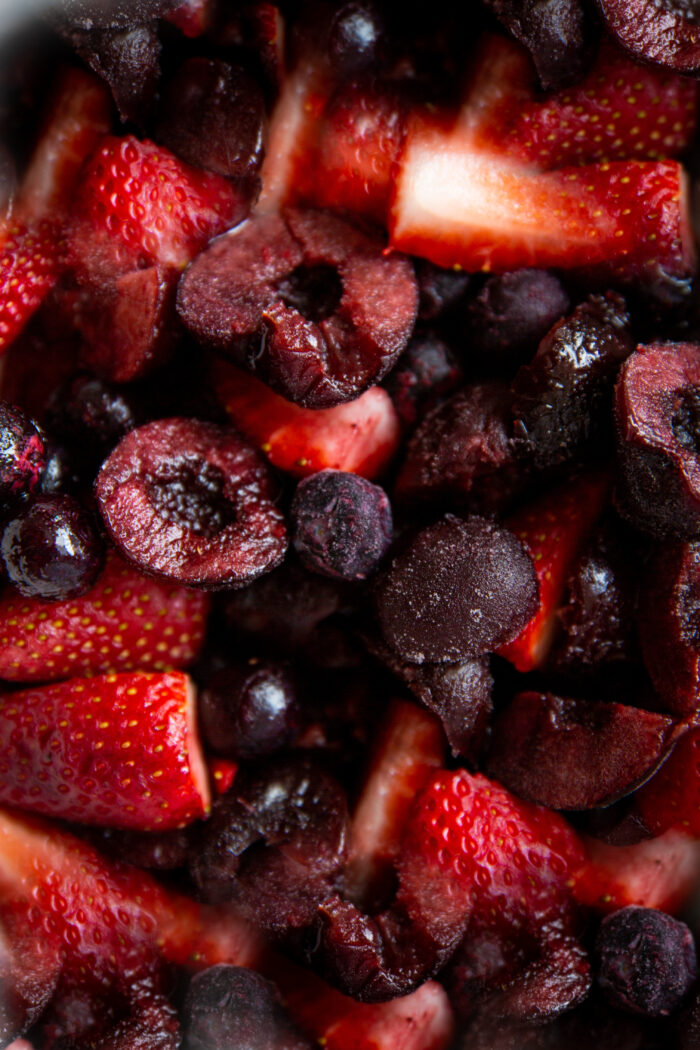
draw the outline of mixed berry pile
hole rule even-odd
[[[6,42],[0,58],[0,566],[0,1045],[19,1050],[533,1050],[698,1050],[700,1035],[696,950],[700,872],[700,306],[691,203],[699,191],[700,28],[693,4],[676,0],[490,0],[421,4],[244,0],[61,0]]]

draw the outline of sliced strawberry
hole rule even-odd
[[[197,733],[195,692],[191,681],[183,672],[134,673],[73,679],[5,695],[0,700],[0,802],[78,822],[146,830],[162,830],[184,826],[208,812],[210,801],[209,780]]]
[[[304,409],[277,395],[259,380],[220,360],[213,360],[212,365],[213,385],[218,397],[238,429],[265,454],[273,465],[298,477],[303,477],[324,469],[335,469],[357,473],[369,479],[379,476],[389,463],[398,449],[400,438],[400,424],[391,399],[382,387],[372,387],[355,400],[329,409],[317,410]]]
[[[381,897],[399,852],[405,821],[414,797],[436,768],[441,768],[445,759],[445,741],[439,720],[415,704],[402,700],[392,700],[379,728],[369,769],[360,798],[353,815],[344,878],[344,895],[363,908]]]
[[[604,40],[595,63],[585,78],[573,87],[528,102],[518,101],[513,121],[502,133],[507,136],[508,150],[541,168],[547,169],[628,159],[644,160],[676,157],[682,154],[692,142],[697,121],[698,85],[696,81],[657,69],[641,66],[615,47],[609,40]]]
[[[46,218],[61,218],[67,214],[80,170],[85,160],[93,151],[99,141],[111,128],[112,105],[109,91],[101,80],[85,71],[72,68],[65,68],[60,71],[53,89],[51,105],[23,179],[17,204],[17,211],[26,221],[33,222]]]
[[[0,355],[6,350],[44,299],[57,280],[59,269],[60,237],[55,227],[48,223],[42,223],[34,229],[7,221],[0,228]]]
[[[652,779],[645,784],[636,795],[637,804],[645,824],[654,834],[659,834],[671,828],[676,828],[700,839],[700,729],[694,729],[682,737],[669,757]]]
[[[149,264],[182,269],[210,239],[244,218],[248,208],[247,200],[223,177],[195,169],[181,161],[167,149],[129,135],[122,137],[107,136],[103,139],[83,170],[76,192],[74,215],[75,228],[71,237],[70,254],[79,274],[101,283],[105,279]]]
[[[87,1029],[99,1030],[146,1008],[171,985],[164,980],[164,962],[198,967],[224,962],[251,966],[261,951],[256,935],[232,913],[215,912],[201,907],[192,900],[161,887],[151,876],[141,870],[104,859],[91,846],[46,823],[0,810],[0,919],[9,947],[19,952],[25,944],[27,929],[44,945],[46,957],[61,969],[57,991],[49,1018],[53,1036],[81,1037]]]
[[[572,877],[572,892],[579,902],[605,913],[632,905],[655,908],[672,913],[678,912],[696,891],[700,874],[700,842],[681,831],[670,830],[659,836],[626,846],[614,846],[589,837],[585,838],[586,860]]]
[[[226,793],[232,785],[238,770],[238,764],[228,759],[217,757],[209,759],[208,764],[213,790],[216,795],[222,795]]]
[[[686,182],[682,168],[677,162],[621,162],[539,173],[505,156],[477,148],[472,130],[459,128],[448,130],[418,119],[412,124],[399,168],[390,220],[391,242],[399,250],[422,256],[444,267],[502,272],[528,266],[583,270],[598,278],[655,280],[663,270],[672,277],[686,277],[692,268],[694,257],[688,217]]]
[[[326,1050],[443,1050],[451,1044],[454,1033],[454,1017],[445,990],[435,981],[427,982],[412,994],[378,1004],[359,1003],[332,988],[317,976],[286,961],[275,960],[270,967],[270,974],[281,990],[287,1010],[302,1031]]]
[[[209,600],[202,592],[165,584],[144,575],[110,551],[102,574],[92,589],[80,598],[58,602],[50,602],[22,597],[13,588],[6,588],[0,597],[0,678],[18,682],[45,681],[72,676],[138,669],[156,671],[187,667],[197,657],[204,637]]]
[[[509,660],[519,671],[528,671],[541,666],[545,661],[552,642],[557,620],[557,612],[562,601],[567,577],[585,541],[603,511],[609,488],[609,479],[603,475],[593,474],[578,477],[547,493],[519,511],[506,524],[523,541],[533,561],[539,585],[539,610],[515,639],[499,649],[499,655]]]

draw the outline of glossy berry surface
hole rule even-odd
[[[303,563],[310,569],[324,575],[350,580],[363,580],[374,571],[388,550],[392,537],[392,516],[390,503],[384,489],[356,475],[337,471],[323,471],[299,482],[290,508],[292,542]]]
[[[94,583],[102,566],[104,555],[103,545],[97,533],[93,516],[70,496],[40,496],[28,507],[7,522],[0,543],[3,561],[9,578],[23,596],[53,600],[60,600],[84,594]]]
[[[288,668],[284,663],[251,659],[246,663],[223,669],[208,681],[199,698],[199,716],[202,735],[213,752],[235,758],[255,758],[281,749],[292,741],[299,726],[301,712],[296,689]]]
[[[0,403],[0,496],[4,501],[33,491],[39,484],[46,466],[46,451],[44,439],[33,422],[19,407],[4,401]]]
[[[677,1010],[689,991],[695,979],[697,966],[693,936],[687,925],[658,910],[631,907],[614,913],[603,920],[596,941],[598,964],[597,981],[614,1006],[650,1017],[665,1016]]]

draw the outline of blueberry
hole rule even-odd
[[[392,517],[390,503],[383,489],[354,474],[327,469],[302,480],[297,487],[291,506],[292,540],[294,547],[307,567],[324,575],[351,580],[364,579],[373,572],[390,546],[392,535]]]
[[[94,527],[92,515],[75,499],[66,495],[40,496],[8,522],[3,533],[0,548],[9,579],[23,595],[48,600],[60,600],[84,594],[94,583],[102,566],[104,552],[102,543]]]
[[[300,711],[295,688],[286,665],[278,662],[251,660],[243,664],[223,669],[214,676],[200,694],[199,705],[200,726],[204,740],[213,752],[235,758],[250,758],[268,754],[285,746],[293,739],[299,723]]]
[[[685,924],[660,911],[631,905],[608,916],[602,921],[596,942],[596,952],[598,960],[598,983],[614,1006],[651,1017],[667,1016],[677,1009],[691,988],[696,976],[696,953],[692,933]]]

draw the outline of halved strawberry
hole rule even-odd
[[[445,738],[438,720],[420,707],[407,701],[395,699],[391,703],[378,729],[372,757],[362,792],[353,815],[349,839],[348,856],[344,871],[344,895],[362,908],[381,898],[400,848],[406,817],[416,794],[435,770],[445,763]]]
[[[671,828],[675,828],[700,839],[700,729],[693,729],[680,739],[670,756],[655,775],[640,789],[635,798],[645,824],[654,834],[659,834]]]
[[[212,382],[218,397],[237,428],[262,451],[273,465],[298,477],[303,477],[324,469],[334,469],[357,473],[369,479],[379,476],[389,463],[398,449],[400,438],[400,424],[391,399],[382,387],[372,387],[355,400],[329,409],[317,410],[304,409],[274,393],[261,381],[216,358],[212,363]]]
[[[202,592],[162,583],[144,575],[110,550],[103,571],[94,587],[80,598],[56,602],[21,597],[13,588],[6,588],[0,596],[0,679],[20,682],[45,681],[73,676],[139,669],[153,671],[188,667],[198,655],[205,634],[209,597]]]
[[[42,222],[35,229],[6,220],[0,227],[0,355],[4,352],[39,306],[55,283],[59,274],[60,232],[53,224]]]
[[[210,239],[243,219],[248,211],[248,200],[225,178],[193,168],[181,161],[170,151],[147,140],[140,141],[132,135],[122,137],[108,136],[103,139],[83,170],[76,192],[73,219],[74,227],[69,246],[71,259],[79,275],[98,283],[134,269],[154,265],[182,269]]]
[[[499,649],[499,655],[511,661],[519,671],[529,671],[542,665],[546,659],[557,622],[557,611],[562,601],[567,577],[577,556],[603,510],[609,490],[609,478],[600,474],[581,475],[548,492],[520,510],[506,524],[523,541],[533,561],[539,587],[539,610],[515,639]]]
[[[184,826],[207,813],[210,805],[209,780],[197,733],[195,690],[189,677],[179,671],[156,674],[139,672],[70,680],[7,694],[0,698],[0,803],[80,822],[145,830],[162,830]]]
[[[583,838],[586,855],[585,862],[572,876],[572,893],[579,902],[605,913],[632,905],[655,908],[672,913],[678,912],[696,891],[700,877],[700,842],[682,831],[670,830],[659,836],[624,846],[616,846],[588,837]]]
[[[46,218],[63,219],[67,214],[80,170],[85,160],[93,151],[99,141],[111,128],[112,105],[109,91],[101,80],[86,71],[67,67],[60,70],[52,91],[50,108],[47,114],[21,185],[17,203],[17,211],[26,221],[33,222]]]
[[[57,989],[49,1012],[42,1018],[53,1038],[77,1039],[100,1032],[125,1018],[147,1011],[171,986],[163,965],[170,963],[197,968],[222,962],[248,966],[257,959],[261,950],[257,936],[231,912],[224,913],[203,908],[190,899],[162,887],[146,872],[101,857],[92,847],[48,823],[0,810],[0,923],[11,950],[22,951],[28,930],[44,946],[47,961],[60,969]]]

